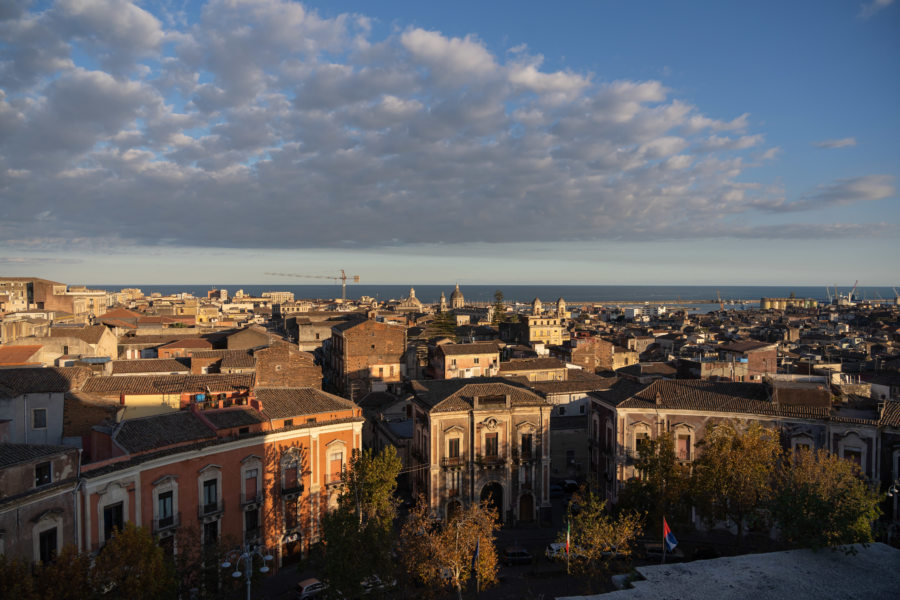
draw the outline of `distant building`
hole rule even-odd
[[[341,395],[355,401],[372,391],[385,391],[390,387],[399,388],[405,365],[403,358],[406,348],[406,328],[401,325],[384,323],[369,319],[364,321],[345,322],[333,326],[325,366],[326,380],[336,388]]]
[[[455,290],[451,294],[450,301],[451,305],[451,309],[459,309],[465,307],[465,300],[463,295],[459,288],[459,284],[456,284]]]
[[[498,375],[499,369],[499,348],[495,342],[481,342],[468,344],[442,344],[435,349],[433,362],[434,378],[439,379],[468,378]]]

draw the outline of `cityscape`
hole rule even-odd
[[[310,599],[563,600],[888,598],[900,589],[900,157],[900,4],[893,0],[717,2],[361,2],[357,0],[12,0],[0,4],[0,598],[22,600],[306,600]]]

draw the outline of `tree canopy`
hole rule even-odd
[[[628,558],[633,552],[635,543],[643,528],[644,519],[643,515],[627,510],[620,511],[617,517],[613,518],[606,509],[606,501],[602,499],[587,486],[582,486],[572,497],[567,512],[567,526],[558,534],[558,541],[564,544],[568,533],[570,544],[570,552],[569,561],[576,571],[588,576],[590,582],[596,582],[608,576],[610,563],[615,557]]]
[[[744,532],[749,520],[759,518],[758,509],[764,508],[773,497],[776,469],[782,452],[777,431],[752,423],[744,429],[740,429],[729,421],[710,426],[703,441],[698,444],[703,450],[694,463],[693,487],[697,507],[708,520],[729,519],[738,526],[738,545],[742,543]]]
[[[487,500],[458,510],[449,521],[444,522],[431,518],[425,499],[421,497],[404,524],[401,533],[401,557],[406,572],[432,590],[438,590],[450,585],[457,591],[458,598],[462,599],[462,590],[475,575],[482,587],[495,583],[497,579],[498,564],[494,538],[495,531],[499,529],[497,512]]]
[[[856,464],[823,450],[817,452],[801,449],[788,454],[778,473],[778,489],[772,503],[773,514],[779,523],[782,536],[788,543],[815,548],[873,541],[872,524],[880,514],[879,503],[883,498],[865,482],[859,468]]]
[[[337,508],[329,512],[322,520],[324,551],[323,575],[332,587],[349,596],[361,593],[361,581],[374,575],[386,583],[396,578],[395,565],[391,559],[395,538],[393,523],[396,516],[396,504],[395,493],[401,462],[394,446],[387,446],[377,454],[369,449],[353,452],[347,469],[342,476],[342,488]]]

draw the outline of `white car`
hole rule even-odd
[[[296,588],[297,594],[296,596],[297,600],[306,600],[318,597],[324,594],[328,585],[315,578],[309,578],[298,583]]]
[[[558,560],[556,559],[565,560],[566,558],[566,546],[565,542],[555,542],[548,545],[545,550],[545,556],[550,560]],[[572,545],[570,547],[570,558],[574,558],[580,555],[578,546]]]

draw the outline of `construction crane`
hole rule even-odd
[[[269,275],[302,278],[327,279],[341,282],[342,290],[342,302],[346,302],[346,284],[348,279],[350,279],[352,283],[358,283],[360,280],[360,276],[356,275],[348,276],[342,268],[339,276],[310,275],[287,273],[280,273],[268,272],[264,274]]]
[[[848,295],[848,302],[852,303],[853,299],[853,296],[857,288],[858,284],[858,280],[856,280],[854,285]]]

